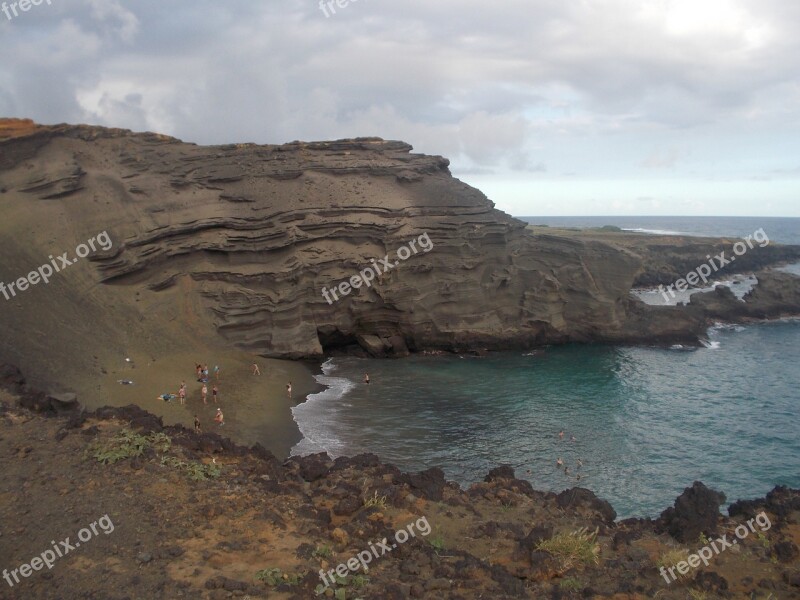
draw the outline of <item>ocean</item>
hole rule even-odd
[[[800,319],[786,319],[775,322],[711,328],[706,347],[696,349],[593,345],[552,346],[535,353],[493,353],[486,357],[450,356],[415,356],[399,360],[377,360],[346,357],[327,360],[317,380],[327,388],[292,409],[303,437],[292,454],[326,451],[333,457],[370,451],[406,471],[441,466],[447,478],[466,486],[481,479],[498,464],[510,464],[537,489],[557,492],[573,486],[584,486],[612,503],[620,518],[656,516],[696,479],[727,494],[728,501],[762,496],[777,484],[800,488],[800,407],[797,365],[800,358]],[[715,219],[643,217],[531,218],[525,220],[556,226],[615,226],[644,231],[678,232],[695,235],[744,236],[762,227],[775,243],[800,243],[800,219],[733,218]],[[370,373],[371,384],[362,383],[364,373]],[[559,457],[570,471],[556,467]]]

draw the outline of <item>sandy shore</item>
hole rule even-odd
[[[202,431],[216,431],[239,443],[250,445],[259,442],[281,459],[287,457],[293,445],[302,438],[292,417],[291,406],[304,402],[307,395],[322,388],[313,380],[313,366],[309,363],[260,358],[231,348],[217,347],[188,352],[154,356],[133,353],[125,357],[120,357],[105,369],[104,377],[86,382],[85,388],[76,390],[83,405],[92,410],[104,405],[119,406],[134,404],[162,417],[166,424],[181,424],[192,428],[195,414],[200,418]],[[201,383],[196,380],[195,367],[197,363],[208,364],[210,372],[207,404],[202,403]],[[177,394],[181,381],[187,383],[187,397],[185,405],[181,405],[178,398],[166,403],[158,397],[165,393]],[[222,408],[226,425],[218,426],[213,420],[217,406]],[[212,389],[214,383],[219,387],[218,405],[213,404]],[[251,366],[254,361],[260,366],[261,375],[253,375]],[[220,366],[219,381],[215,380],[213,371],[215,364]],[[292,381],[292,399],[287,396],[286,383]],[[133,381],[132,385],[119,384],[119,380]]]

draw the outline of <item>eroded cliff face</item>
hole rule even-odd
[[[0,130],[0,194],[8,220],[2,248],[6,281],[18,275],[12,268],[24,258],[33,265],[55,250],[67,250],[93,234],[106,230],[116,244],[89,257],[93,268],[59,284],[63,302],[93,312],[87,327],[114,329],[129,324],[151,323],[150,336],[163,323],[183,320],[182,329],[212,330],[237,346],[262,355],[293,358],[316,356],[338,347],[357,344],[373,354],[403,355],[410,350],[508,348],[567,341],[687,341],[703,331],[703,318],[678,309],[654,309],[628,297],[632,283],[645,271],[640,254],[599,241],[530,234],[523,223],[497,210],[482,193],[452,177],[445,158],[413,154],[408,144],[374,138],[266,146],[248,144],[202,147],[164,136],[85,126],[41,127],[16,123]],[[394,266],[371,283],[332,303],[322,293],[339,285],[386,255]],[[397,251],[425,233],[431,248],[397,261]],[[28,231],[25,239],[10,234]]]

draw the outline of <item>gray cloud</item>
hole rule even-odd
[[[31,117],[42,122],[76,121],[157,131],[200,143],[251,141],[264,143],[371,135],[407,140],[419,151],[447,155],[460,172],[603,173],[635,178],[655,169],[706,176],[727,176],[756,154],[765,172],[786,167],[781,156],[800,152],[800,45],[796,33],[800,20],[800,5],[774,0],[670,0],[611,0],[601,3],[571,3],[560,0],[508,0],[500,5],[474,0],[403,0],[358,0],[326,18],[316,1],[283,0],[279,3],[180,1],[61,0],[48,7],[45,3],[10,21],[0,18],[0,115]]]

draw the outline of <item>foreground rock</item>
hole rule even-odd
[[[558,494],[536,492],[509,467],[500,467],[466,490],[444,480],[438,469],[407,475],[369,455],[331,460],[323,454],[280,462],[262,448],[242,448],[215,434],[197,434],[180,427],[164,427],[160,420],[136,407],[108,408],[74,418],[45,418],[0,403],[0,451],[4,472],[0,485],[0,567],[14,570],[51,547],[50,540],[88,539],[55,562],[53,569],[34,571],[11,587],[0,579],[0,597],[34,599],[123,598],[282,598],[304,600],[316,597],[460,599],[483,598],[665,598],[800,598],[799,564],[796,540],[800,539],[800,491],[777,487],[763,500],[735,502],[726,518],[717,509],[723,496],[696,481],[659,520],[615,520],[613,508],[586,489],[577,488]],[[760,524],[730,547],[668,584],[659,568],[671,568],[718,537],[732,538],[748,522]],[[99,521],[101,529],[93,536],[79,530]],[[139,455],[120,457],[121,438],[127,453],[140,446]],[[344,573],[332,583],[329,571]],[[331,585],[325,591],[319,570]],[[101,465],[97,458],[116,462]],[[359,555],[370,569],[365,573]]]

